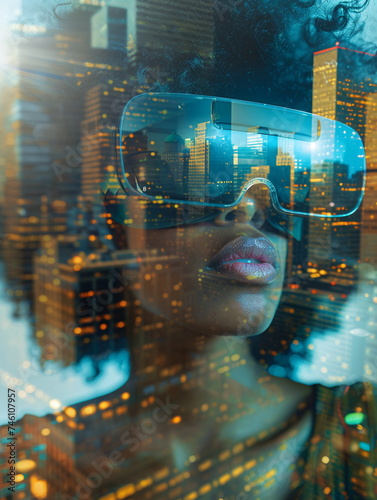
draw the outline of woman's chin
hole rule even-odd
[[[167,307],[149,300],[145,296],[140,298],[144,307],[152,314],[156,314],[182,329],[185,335],[190,333],[203,335],[245,338],[262,334],[267,330],[271,323],[275,314],[278,302],[258,294],[234,301],[227,300],[223,307],[220,300],[212,301],[203,299],[192,302],[190,307],[171,306]],[[173,305],[179,302],[172,300]]]
[[[194,322],[194,321],[187,325],[182,325],[204,335],[239,338],[246,338],[259,335],[265,332],[271,323],[272,319],[252,316],[250,317],[241,319],[235,322],[225,321],[220,320],[216,321],[203,323],[203,321]]]

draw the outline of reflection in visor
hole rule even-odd
[[[274,209],[302,215],[333,216],[348,215],[357,209],[361,201],[364,187],[365,158],[361,139],[350,127],[334,121],[306,113],[254,103],[207,97],[173,94],[143,94],[130,101],[123,113],[120,134],[121,161],[122,165],[121,180],[126,193],[171,202],[219,207],[236,205],[250,186],[261,183],[268,186]]]

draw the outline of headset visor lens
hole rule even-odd
[[[170,202],[216,207],[236,205],[250,186],[263,182],[269,189],[272,203],[276,209],[306,215],[340,216],[352,213],[360,204],[364,188],[365,160],[363,144],[358,134],[347,125],[311,114],[262,104],[214,97],[179,94],[143,94],[132,99],[124,109],[120,125],[121,179],[127,193]]]

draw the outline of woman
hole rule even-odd
[[[312,389],[288,380],[271,377],[249,352],[249,338],[265,332],[274,317],[281,296],[287,255],[287,239],[282,230],[276,229],[266,220],[268,194],[264,185],[257,184],[243,194],[240,203],[228,208],[214,208],[173,203],[157,203],[139,196],[128,196],[121,189],[115,196],[107,195],[105,203],[109,225],[115,244],[132,251],[139,263],[135,292],[143,308],[152,314],[141,313],[134,337],[144,338],[146,322],[152,326],[148,333],[148,340],[141,341],[134,352],[133,367],[135,375],[157,387],[163,372],[175,373],[184,383],[190,373],[190,382],[170,387],[168,393],[177,407],[176,427],[160,429],[164,436],[164,449],[170,450],[161,461],[183,472],[191,471],[187,494],[201,491],[210,498],[287,498],[300,484],[297,475],[291,475],[312,431]],[[123,160],[126,164],[145,154],[134,153],[128,136],[122,145],[129,155]],[[179,134],[168,135],[163,131],[165,152],[171,141],[179,142]],[[148,160],[142,164],[146,184],[153,189],[153,181],[148,184]],[[206,463],[211,470],[204,474],[196,464]],[[219,477],[218,487],[206,481]],[[141,140],[135,132],[132,136],[140,147]],[[179,167],[173,160],[169,166],[178,172]],[[157,169],[156,163],[151,163],[150,176]],[[153,453],[145,445],[139,453]],[[186,209],[186,220],[182,223],[181,212]],[[145,348],[154,353],[143,358]],[[211,156],[216,150],[216,145],[209,146]],[[193,143],[189,155],[197,154]],[[167,171],[161,182],[169,182]],[[204,119],[195,117],[193,126]],[[166,94],[152,94],[152,100]],[[239,455],[235,461],[230,450]],[[129,106],[137,107],[135,98]],[[149,142],[151,135],[150,131],[145,134]],[[154,135],[154,150],[158,140]],[[152,151],[153,159],[160,155]],[[162,122],[155,127],[160,131]],[[148,369],[151,376],[145,378]]]

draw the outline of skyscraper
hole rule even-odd
[[[34,284],[36,331],[37,340],[41,347],[41,364],[51,360],[60,361],[66,366],[77,363],[85,356],[90,355],[93,361],[99,356],[124,350],[127,344],[127,330],[132,325],[131,287],[124,275],[136,264],[131,256],[125,257],[124,252],[115,252],[111,254],[108,249],[87,224],[81,235],[67,235],[58,239],[52,238],[44,243],[39,256],[35,260],[36,278]]]
[[[365,141],[367,168],[366,191],[365,189],[362,211],[362,227],[360,247],[360,258],[362,262],[367,262],[376,265],[377,261],[376,249],[377,247],[377,204],[376,200],[377,180],[377,93],[368,95],[366,102],[366,116]]]
[[[374,55],[345,48],[338,45],[315,53],[313,65],[313,96],[312,113],[339,121],[348,125],[357,131],[363,139],[365,134],[366,114],[366,98],[369,93],[377,91],[377,84],[373,82],[367,72]]]
[[[124,8],[112,6],[104,6],[91,17],[91,46],[94,48],[121,50],[125,51],[127,44],[127,10]]]
[[[333,47],[314,53],[313,82],[313,102],[312,109],[313,113],[347,124],[359,133],[363,141],[365,137],[366,117],[366,106],[368,94],[377,90],[377,85],[371,81],[366,70],[374,56],[362,52],[344,48],[337,44]],[[335,285],[341,283],[351,285],[355,283],[355,262],[359,259],[360,225],[360,210],[356,213],[343,219],[328,220],[320,219],[313,219],[309,225],[309,260],[315,265],[325,266],[326,273],[319,280]],[[332,162],[326,162],[326,174],[329,182],[333,183],[332,177],[343,168],[340,164],[336,165]],[[319,189],[325,188],[321,180]]]
[[[195,139],[191,141],[190,148],[189,173],[188,182],[188,194],[194,196],[201,200],[204,199],[204,190],[206,178],[206,166],[208,162],[208,142],[206,139],[206,133],[208,122],[200,123],[195,129]]]
[[[86,146],[83,150],[82,175],[82,193],[86,196],[93,196],[98,192],[100,184],[105,182],[108,188],[113,187],[118,188],[119,185],[116,174],[116,153],[114,141],[114,135],[117,126],[118,114],[114,104],[119,103],[126,89],[126,83],[123,82],[122,87],[114,85],[111,79],[105,84],[97,85],[93,88],[89,89],[85,97],[83,127],[82,131],[83,143],[86,142]]]
[[[186,55],[198,56],[209,63],[214,47],[214,0],[193,0],[188,7],[179,2],[169,0],[162,2],[158,0],[111,0],[110,5],[114,7],[119,7],[127,10],[127,30],[128,46],[131,61],[135,63],[151,61],[154,66],[159,63],[168,51],[170,55],[179,56]]]
[[[26,41],[22,36],[22,25],[14,24],[13,35],[19,42],[12,55],[12,69],[8,72],[4,95],[9,107],[8,117],[4,130],[7,138],[5,200],[4,224],[5,228],[4,256],[7,262],[7,276],[13,280],[23,280],[22,287],[29,290],[33,276],[32,261],[34,252],[39,246],[42,238],[51,234],[63,234],[67,229],[66,221],[68,208],[73,206],[80,191],[80,170],[81,156],[79,152],[80,140],[80,121],[74,118],[81,115],[82,104],[81,85],[93,70],[88,68],[98,68],[97,61],[88,63],[81,54],[74,59],[67,53],[74,49],[79,52],[85,44],[78,31],[67,32],[64,36],[45,26],[41,20],[37,36]]]

